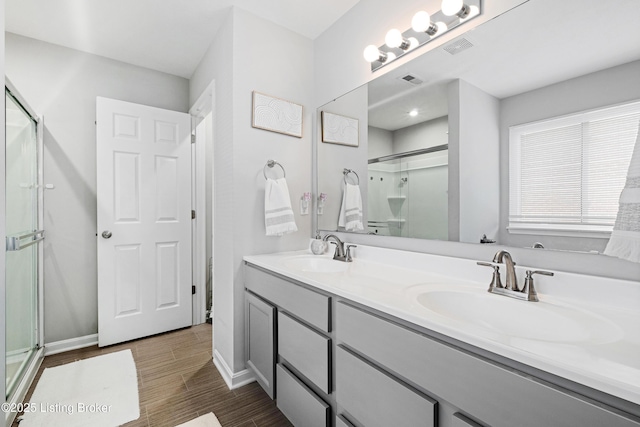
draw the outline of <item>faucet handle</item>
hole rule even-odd
[[[503,288],[501,281],[499,269],[499,264],[495,263],[484,262],[478,261],[476,265],[491,267],[494,269],[492,280],[489,287],[488,292],[492,292],[494,288]]]
[[[329,243],[335,245],[335,248],[334,259],[339,256],[340,252],[340,247],[338,243],[334,241],[329,241]]]
[[[530,271],[532,270],[527,270],[525,273],[527,278],[532,278],[530,277],[534,274],[539,274],[549,276],[554,276],[554,273],[549,271],[540,270]]]
[[[549,276],[554,276],[554,273],[552,272],[541,270],[528,270],[524,273],[526,274],[523,290],[522,288],[521,292],[527,294],[527,301],[538,301],[537,293],[534,286],[533,275],[537,274]]]
[[[349,245],[347,245],[345,257],[346,257],[346,262],[351,262],[352,260],[351,252],[351,248],[353,248],[357,247],[357,245],[351,244]]]

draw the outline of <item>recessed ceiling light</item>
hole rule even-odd
[[[412,117],[414,117],[418,115],[418,113],[417,109],[414,109],[410,111],[409,114]]]

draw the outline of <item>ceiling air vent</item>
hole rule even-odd
[[[399,78],[399,79],[411,84],[416,85],[423,83],[423,80],[414,75],[408,74],[407,75],[400,77]]]
[[[464,38],[461,38],[450,43],[444,46],[443,49],[448,52],[452,55],[455,55],[465,50],[474,46],[471,42]]]

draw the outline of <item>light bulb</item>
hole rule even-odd
[[[449,16],[454,16],[462,9],[464,5],[463,0],[443,0],[441,6],[442,11],[444,15]]]
[[[412,117],[414,117],[418,115],[418,113],[417,109],[414,109],[410,111],[409,114]]]
[[[436,32],[435,36],[438,36],[442,34],[448,30],[448,29],[447,25],[443,22],[437,22],[436,25],[438,29],[437,34]]]
[[[386,58],[385,62],[390,62],[396,59],[397,57],[395,53],[391,52],[387,52],[386,54]]]
[[[378,48],[374,45],[368,45],[364,50],[363,55],[366,61],[371,63],[380,59],[380,52]]]
[[[419,46],[419,42],[417,38],[413,37],[409,37],[408,40],[410,44],[408,49],[406,50],[410,50],[414,49]]]
[[[425,11],[419,11],[413,16],[412,21],[412,29],[417,32],[425,32],[429,28],[431,24],[430,15]]]
[[[396,48],[401,46],[403,42],[403,38],[401,33],[399,30],[395,29],[390,29],[392,30],[389,30],[385,37],[385,42],[388,47],[392,48]]]

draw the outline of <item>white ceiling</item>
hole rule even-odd
[[[406,126],[446,115],[448,110],[446,85],[454,79],[459,78],[500,99],[640,59],[640,25],[635,14],[629,11],[637,10],[638,0],[530,0],[522,5],[484,24],[456,39],[452,43],[464,37],[474,46],[453,56],[441,48],[435,49],[369,83],[369,124],[388,130],[395,130]],[[415,75],[425,82],[419,86],[413,86],[398,78],[408,73]],[[410,118],[407,113],[414,108],[418,108],[419,116]]]
[[[5,0],[5,29],[9,32],[187,78],[191,76],[209,46],[231,6],[237,6],[309,38],[313,40],[360,0],[135,0]]]

